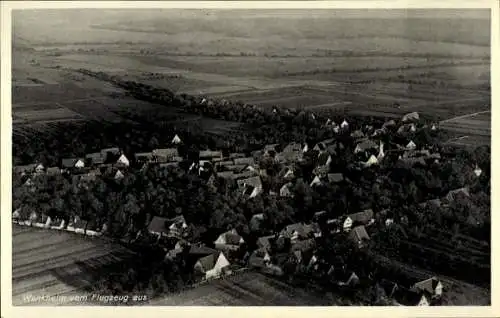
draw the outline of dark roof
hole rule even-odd
[[[189,254],[194,255],[203,255],[203,256],[211,254],[217,253],[217,250],[204,246],[195,245],[191,245],[189,250]]]
[[[435,277],[431,277],[431,278],[418,282],[414,285],[414,289],[419,291],[426,292],[432,294],[433,294],[435,289],[439,283],[440,281]]]
[[[226,244],[231,245],[239,245],[242,238],[241,236],[236,233],[231,232],[233,231],[229,231],[222,234],[220,235],[223,236],[225,238]]]
[[[214,253],[200,258],[198,261],[202,266],[202,268],[206,271],[213,269],[214,265],[215,266],[217,259],[220,254],[221,253]]]
[[[364,239],[369,240],[370,238],[364,226],[358,226],[354,228],[351,230],[350,235],[354,240],[359,242],[360,241]]]
[[[365,224],[369,222],[374,216],[373,210],[372,209],[368,209],[361,212],[356,213],[348,215],[349,219],[350,217],[354,224],[354,222],[364,223]]]
[[[222,153],[221,151],[203,150],[199,152],[199,157],[202,158],[207,158],[222,157]]]
[[[166,227],[166,221],[167,223],[168,219],[163,217],[154,216],[149,225],[148,224],[148,229],[150,232],[165,233],[168,231]]]
[[[234,158],[234,160],[233,160],[235,165],[254,165],[255,163],[253,157],[248,157],[244,158]]]
[[[70,168],[74,167],[74,166],[78,160],[77,158],[64,158],[61,163],[63,168]]]
[[[331,157],[329,153],[327,152],[321,152],[318,157],[318,165],[322,166],[327,164],[328,159]]]
[[[237,183],[239,187],[249,186],[256,187],[262,187],[262,183],[260,177],[258,176],[253,177],[239,180],[238,179]]]
[[[50,175],[53,175],[58,174],[62,171],[57,167],[49,167],[48,169],[47,167],[46,173]]]
[[[271,248],[272,244],[271,241],[274,240],[275,236],[273,235],[269,235],[271,236],[267,236],[259,237],[257,240],[257,245],[262,248],[268,249]]]
[[[300,223],[296,223],[294,224],[288,225],[281,231],[281,235],[288,238],[292,237],[292,236],[295,231],[297,232],[299,236],[304,237],[308,236],[309,234],[313,232],[313,226],[311,225],[307,225]]]
[[[378,147],[378,144],[375,142],[369,139],[368,139],[361,142],[356,145],[356,148],[359,148],[361,151],[365,151],[369,149],[373,149]]]
[[[85,158],[90,160],[93,164],[99,164],[104,163],[104,159],[105,159],[100,152],[96,152],[98,153],[91,153],[86,155]]]
[[[344,180],[344,177],[342,173],[331,173],[326,177],[328,177],[328,181],[332,183],[340,182]]]
[[[294,251],[298,250],[303,252],[313,250],[316,244],[314,239],[308,239],[306,240],[302,240],[297,242],[292,245],[291,250]]]

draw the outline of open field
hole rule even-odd
[[[251,271],[236,274],[227,278],[211,281],[193,289],[188,290],[179,294],[162,297],[150,301],[147,305],[166,306],[295,306],[299,305],[306,306],[330,306],[338,304],[334,298],[327,294],[315,294],[314,292],[291,286],[276,279],[257,273]]]
[[[90,286],[93,277],[100,267],[114,262],[118,262],[132,255],[129,251],[120,246],[97,239],[84,238],[79,235],[60,231],[38,229],[13,225],[12,285],[13,305],[51,305],[42,303],[30,303],[29,297],[44,296],[49,297],[59,295],[74,295],[83,292],[86,287]]]

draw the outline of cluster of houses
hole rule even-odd
[[[168,238],[170,244],[165,249],[166,257],[174,258],[186,250],[193,260],[193,270],[205,279],[211,279],[233,272],[235,263],[257,269],[270,274],[283,275],[283,260],[290,260],[305,271],[325,274],[340,286],[356,286],[359,282],[358,275],[341,264],[326,264],[316,253],[316,238],[323,236],[322,229],[326,229],[331,233],[348,233],[348,238],[361,248],[371,239],[367,230],[374,222],[374,212],[370,209],[364,211],[330,219],[325,211],[316,212],[310,224],[299,223],[287,225],[278,233],[258,238],[256,251],[247,251],[242,261],[232,257],[245,245],[245,241],[234,229],[220,234],[210,247],[190,241],[189,230],[191,226],[182,215],[171,219],[155,216],[147,224],[147,231],[161,240]],[[326,183],[341,183],[349,180],[339,171],[330,171],[333,156],[341,156],[347,149],[339,140],[333,138],[318,142],[314,145],[293,142],[283,147],[277,144],[272,144],[250,154],[240,153],[227,154],[218,150],[202,150],[196,160],[191,160],[188,171],[199,175],[214,185],[216,179],[234,183],[246,200],[264,193],[262,179],[268,175],[260,163],[267,160],[281,165],[277,186],[268,190],[270,195],[289,197],[293,195],[291,188],[297,179],[295,164],[304,160],[306,154],[315,158],[311,188]],[[14,167],[14,172],[24,177],[26,186],[32,186],[37,175],[69,174],[83,185],[102,175],[108,175],[117,180],[123,179],[131,163],[142,170],[153,164],[162,167],[177,166],[186,160],[179,155],[177,146],[183,142],[176,134],[172,139],[170,148],[155,149],[150,152],[136,153],[131,160],[117,148],[104,149],[99,152],[88,154],[83,158],[64,158],[59,167],[45,167],[41,164]],[[391,145],[391,150],[384,149],[384,143],[373,138],[389,132],[389,128],[398,125],[391,119],[379,129],[368,126],[349,132],[356,142],[353,152],[358,161],[357,167],[364,168],[379,164],[391,153],[396,153],[400,161],[411,164],[440,160],[440,155],[411,140],[402,145]],[[388,290],[385,286],[387,297],[402,305],[428,305],[442,293],[442,285],[436,278],[417,283],[410,288],[404,288],[394,283]],[[21,224],[74,232],[97,237],[107,229],[74,217],[67,226],[64,220],[60,221],[32,212],[27,220],[21,220],[21,211],[15,210],[12,218]],[[417,130],[418,113],[411,113],[404,116],[397,132],[402,134]],[[338,125],[330,119],[324,124],[335,131],[350,130],[347,119]],[[251,229],[258,229],[260,224],[266,217],[262,214],[255,214],[249,222]],[[478,177],[482,171],[476,166],[474,172]],[[386,226],[390,225],[394,220],[386,219]]]

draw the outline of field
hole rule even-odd
[[[76,234],[51,230],[45,230],[14,225],[13,231],[12,280],[12,300],[14,305],[51,305],[45,303],[33,302],[30,297],[44,296],[48,297],[65,295],[66,296],[82,294],[84,289],[90,285],[100,267],[114,262],[118,262],[132,256],[131,252],[119,246],[100,240],[83,238]]]
[[[14,44],[15,50],[13,68],[14,87],[13,98],[16,124],[33,120],[40,115],[40,122],[49,120],[46,113],[35,113],[46,105],[56,110],[53,120],[76,120],[80,116],[112,121],[121,119],[115,110],[123,107],[127,113],[134,110],[120,104],[119,99],[110,99],[108,94],[119,94],[116,89],[99,81],[75,74],[72,70],[82,68],[118,75],[128,79],[170,89],[176,92],[236,100],[266,106],[279,106],[317,109],[333,108],[345,110],[353,114],[397,118],[410,111],[417,111],[441,121],[463,115],[491,109],[489,21],[488,14],[480,11],[457,12],[401,11],[311,11],[308,19],[294,11],[216,11],[146,11],[148,19],[132,16],[128,12],[102,10],[98,12],[84,10],[79,12],[69,11],[63,16],[54,11],[47,11],[48,19],[40,19],[30,11],[14,14]],[[489,144],[489,130],[478,130],[472,126],[490,122],[485,118],[480,122],[455,121],[442,127],[477,142]],[[208,122],[201,126],[207,127],[214,123]],[[134,104],[124,100],[123,104]]]
[[[147,304],[155,306],[295,306],[299,305],[304,306],[333,306],[339,302],[329,294],[321,294],[291,286],[276,279],[268,277],[259,273],[251,272],[243,272],[219,280],[215,280],[197,287],[175,295],[171,295],[152,300]]]

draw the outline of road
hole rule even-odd
[[[473,117],[473,116],[485,113],[489,113],[492,111],[490,110],[486,110],[488,111],[483,111],[477,112],[470,114],[469,114],[458,116],[448,119],[441,121],[440,124],[441,124],[452,121],[459,119],[461,119],[469,117]]]

